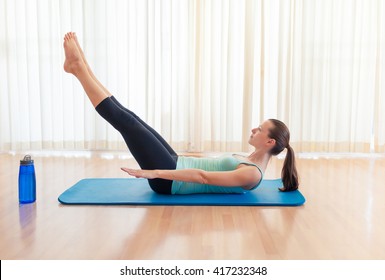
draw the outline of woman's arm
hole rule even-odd
[[[260,181],[261,175],[257,168],[250,166],[244,166],[232,171],[225,171],[211,172],[198,169],[165,170],[143,170],[123,168],[121,169],[134,177],[141,178],[151,179],[158,178],[203,184],[231,187],[240,186],[245,189],[251,189]]]

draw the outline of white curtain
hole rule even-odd
[[[374,148],[376,152],[385,152],[385,5],[384,1],[379,1],[377,9],[377,14],[375,18],[377,22],[376,47],[376,59],[374,84],[375,104],[375,110],[373,130],[374,132]]]
[[[385,151],[384,43],[385,5],[381,0],[309,1],[198,0],[194,1],[120,0],[11,0],[0,0],[0,150],[57,149],[89,149],[126,150],[125,145],[118,133],[95,113],[78,82],[62,69],[64,58],[61,39],[67,31],[76,31],[90,64],[100,81],[125,105],[134,111],[157,130],[179,151],[248,151],[247,141],[251,129],[267,118],[278,118],[287,123],[291,131],[293,145],[298,152],[351,152]]]
[[[289,51],[283,50],[281,55],[282,59],[282,76],[286,75],[282,81],[277,82],[283,86],[282,94],[288,99],[290,104],[283,104],[279,105],[287,115],[282,115],[294,132],[293,139],[296,149],[303,151],[368,152],[372,150],[371,143],[374,132],[377,138],[381,128],[374,130],[374,124],[378,124],[379,119],[374,119],[375,97],[384,95],[383,89],[376,87],[376,71],[385,71],[377,67],[385,47],[384,41],[380,41],[384,31],[382,19],[385,15],[383,11],[383,1],[334,1],[310,1],[296,2],[283,11],[288,13],[286,28],[292,29],[286,41]],[[385,103],[382,101],[378,106],[384,110]]]

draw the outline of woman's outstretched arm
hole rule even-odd
[[[253,188],[261,179],[261,174],[258,169],[252,166],[244,166],[232,171],[220,171],[216,172],[206,171],[199,169],[162,170],[146,170],[138,169],[120,168],[129,174],[138,178],[154,179],[158,178],[170,180],[181,181],[202,184],[214,185],[226,187],[234,187],[239,186],[247,190]]]

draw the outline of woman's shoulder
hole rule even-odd
[[[256,164],[249,160],[246,156],[238,154],[233,154],[232,156],[238,161],[240,165],[251,166],[253,166],[257,168],[262,175],[263,175],[263,172],[261,168]]]
[[[248,157],[240,154],[232,154],[232,157],[240,163],[244,163],[245,164],[257,166],[257,165],[248,159]]]

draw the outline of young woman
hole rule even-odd
[[[293,149],[289,145],[290,135],[289,130],[283,122],[273,119],[266,120],[258,127],[251,130],[251,135],[248,142],[256,150],[247,157],[234,156],[217,158],[199,158],[179,156],[159,134],[131,111],[122,106],[97,79],[89,66],[74,32],[68,32],[64,38],[64,47],[65,55],[64,70],[72,74],[79,80],[96,111],[108,122],[121,133],[130,151],[140,166],[141,170],[125,168],[121,169],[136,178],[147,178],[151,187],[156,193],[169,194],[214,193],[240,193],[252,190],[259,186],[263,178],[263,174],[272,156],[280,153],[286,148],[287,152],[282,171],[283,187],[279,190],[284,191],[296,190],[299,185]]]

